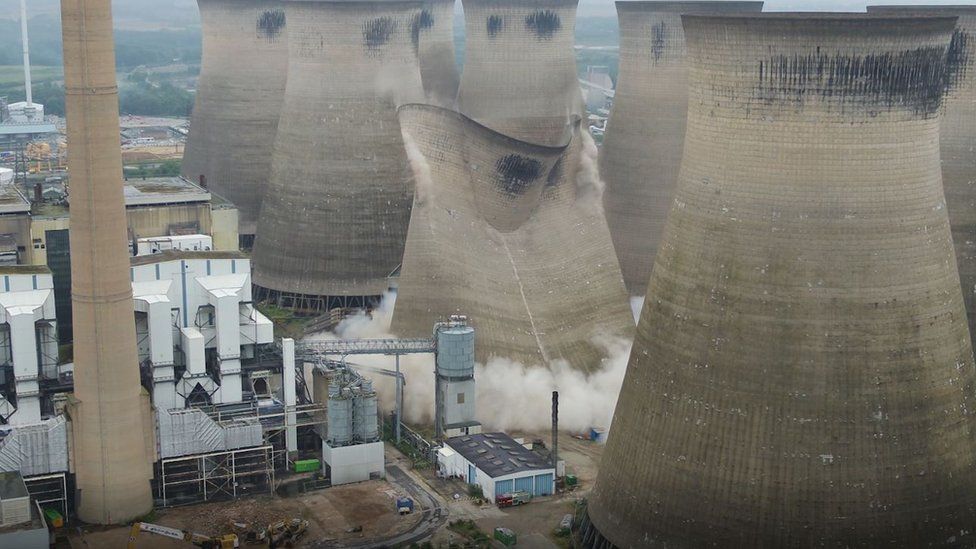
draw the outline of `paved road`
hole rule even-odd
[[[414,501],[416,509],[422,509],[421,520],[412,528],[406,532],[385,538],[366,540],[335,540],[325,541],[312,545],[316,549],[328,549],[342,547],[369,548],[392,547],[404,547],[421,541],[429,537],[448,520],[448,512],[440,504],[438,500],[406,473],[396,465],[388,465],[386,469],[388,481],[402,488]]]

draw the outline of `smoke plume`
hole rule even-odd
[[[407,157],[411,167],[415,182],[415,192],[414,205],[418,207],[422,207],[426,204],[426,200],[433,188],[430,166],[411,135],[406,131],[401,130],[403,140]]]

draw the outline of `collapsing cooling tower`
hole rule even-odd
[[[411,31],[416,33],[420,68],[424,90],[429,103],[450,108],[454,105],[459,84],[459,75],[456,62],[454,43],[454,10],[455,0],[427,0]]]
[[[354,298],[380,295],[389,288],[388,277],[401,263],[413,192],[413,184],[396,115],[396,105],[424,99],[413,32],[421,13],[419,2],[353,1],[309,1],[288,3],[289,76],[275,146],[270,185],[264,201],[254,251],[254,280],[260,297],[287,307],[322,310],[330,305],[362,304]]]
[[[482,363],[492,356],[516,360],[528,365],[547,365],[560,359],[583,371],[598,369],[605,352],[593,338],[616,335],[629,338],[634,330],[626,293],[599,205],[599,197],[576,185],[580,151],[578,130],[572,142],[567,134],[559,147],[535,145],[509,138],[454,112],[430,106],[410,105],[400,108],[400,120],[409,147],[416,147],[417,189],[400,280],[392,330],[400,336],[429,336],[431,324],[458,312],[466,313],[478,333],[477,356]]]
[[[976,6],[869,6],[867,11],[875,13],[958,16],[955,38],[956,67],[945,98],[941,132],[941,145],[943,184],[966,307],[969,320],[971,338],[976,340]]]
[[[620,28],[620,67],[613,107],[600,155],[600,172],[605,182],[604,205],[616,252],[628,291],[633,295],[644,295],[677,180],[682,155],[687,107],[687,69],[685,61],[685,42],[680,17],[681,13],[758,12],[762,10],[763,2],[735,2],[707,1],[701,2],[625,1],[616,3]]]
[[[650,280],[647,297],[597,482],[590,498],[585,539],[588,546],[647,547],[816,547],[971,545],[976,517],[976,378],[939,172],[939,108],[950,61],[954,18],[901,18],[846,14],[772,14],[751,16],[683,16],[690,68],[687,137],[676,194]]]
[[[531,142],[552,145],[561,140],[569,118],[584,113],[573,48],[577,0],[463,0],[466,34],[465,62],[457,102],[459,111],[483,125],[509,136]]]
[[[198,0],[203,34],[203,48],[200,78],[182,168],[183,175],[196,182],[203,180],[210,189],[231,201],[238,208],[241,235],[253,235],[261,203],[270,173],[272,149],[285,87],[288,56],[283,2],[276,0]]]

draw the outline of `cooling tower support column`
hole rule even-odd
[[[78,401],[69,408],[73,432],[73,444],[79,517],[86,522],[98,524],[121,523],[147,513],[152,508],[150,438],[142,419],[150,414],[140,384],[128,258],[119,131],[118,107],[110,0],[61,0],[69,158],[68,165],[71,176],[72,206],[70,212],[71,240],[72,301],[75,321],[74,338],[74,395]]]
[[[646,547],[919,547],[971,546],[976,540],[976,376],[940,176],[939,126],[942,95],[958,57],[951,46],[955,17],[911,18],[858,14],[683,15],[689,62],[689,105],[682,166],[596,483],[587,504],[590,527],[584,534],[589,546]]]

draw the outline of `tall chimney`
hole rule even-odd
[[[72,302],[74,314],[74,395],[77,401],[70,409],[72,427],[79,517],[86,522],[101,524],[121,523],[146,513],[153,507],[150,488],[151,464],[143,422],[146,403],[140,385],[127,254],[118,111],[110,0],[61,0],[69,157],[68,166],[72,176],[71,239]]]
[[[558,398],[559,394],[558,391],[552,391],[552,448],[551,452],[552,466],[556,469],[558,460]]]
[[[21,24],[23,51],[23,59],[25,82],[26,103],[29,108],[32,104],[32,87],[30,67],[28,29],[27,17],[26,0],[20,0],[21,16]]]

